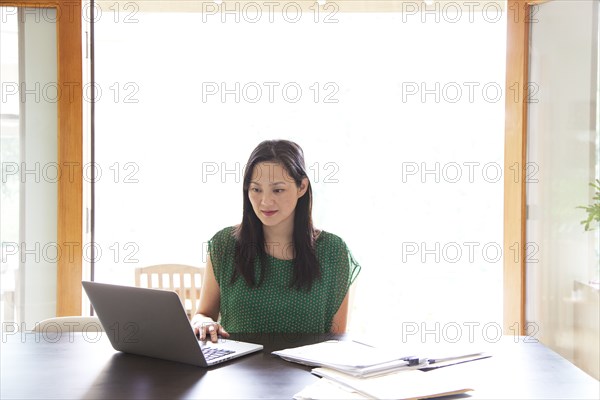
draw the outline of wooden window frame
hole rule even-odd
[[[80,0],[54,1],[25,0],[17,1],[0,0],[0,6],[6,6],[32,8],[56,8],[57,56],[57,84],[61,93],[57,102],[57,133],[58,147],[57,162],[61,171],[61,179],[58,180],[57,243],[63,250],[57,261],[57,299],[56,316],[81,315],[82,291],[82,162],[83,150],[82,145],[83,111],[82,84],[82,20]]]
[[[526,226],[527,212],[525,175],[527,159],[528,99],[529,61],[529,38],[531,22],[535,17],[532,8],[549,0],[507,0],[507,36],[505,116],[504,201],[504,264],[503,268],[504,286],[503,292],[504,334],[527,334],[525,309],[526,303]],[[516,90],[518,97],[513,96]]]

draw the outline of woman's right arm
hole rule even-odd
[[[198,309],[191,322],[195,333],[202,340],[206,340],[208,333],[212,342],[218,341],[218,336],[229,337],[229,334],[215,321],[218,319],[220,308],[220,288],[216,279],[212,263],[208,253],[202,285],[200,297],[200,304]]]

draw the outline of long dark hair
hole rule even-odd
[[[243,183],[243,215],[241,224],[235,230],[236,241],[235,262],[236,269],[232,277],[232,283],[241,275],[250,287],[255,287],[261,284],[267,272],[267,260],[262,222],[255,213],[248,196],[250,182],[254,168],[260,162],[273,162],[281,165],[299,188],[303,179],[308,177],[306,172],[303,152],[300,146],[293,142],[285,140],[268,140],[260,143],[251,154],[245,168]],[[298,290],[303,289],[309,290],[313,282],[320,277],[320,266],[317,259],[315,247],[316,235],[312,220],[312,191],[309,179],[307,190],[303,196],[299,198],[295,209],[293,235],[294,254],[293,265],[293,274],[290,286]],[[255,262],[257,258],[261,261],[258,279],[256,275]]]

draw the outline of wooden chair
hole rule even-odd
[[[135,269],[135,286],[140,287],[165,289],[175,291],[179,296],[189,318],[195,314],[199,303],[201,286],[204,272],[204,268],[178,264],[162,264]]]

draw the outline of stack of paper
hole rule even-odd
[[[369,378],[358,378],[333,370],[325,368],[316,368],[311,372],[323,378],[316,383],[307,387],[293,397],[298,400],[321,399],[331,400],[338,399],[423,399],[465,393],[474,389],[460,382],[465,378],[452,373],[447,369],[443,369],[427,372],[417,370],[396,372],[381,376]]]
[[[428,366],[428,360],[424,358],[420,359],[392,350],[377,349],[367,345],[351,341],[340,341],[334,340],[305,346],[277,351],[272,353],[288,361],[318,367],[325,367],[343,372],[356,377],[368,377],[392,371],[422,368]]]
[[[328,400],[347,399],[421,399],[458,394],[473,390],[469,385],[461,382],[466,378],[451,368],[438,368],[441,367],[489,357],[489,354],[475,352],[468,348],[452,347],[439,347],[421,348],[419,352],[430,356],[421,358],[403,353],[393,347],[377,348],[371,345],[353,341],[338,341],[334,340],[305,346],[272,352],[288,361],[318,367],[312,370],[313,374],[323,378],[296,394],[295,399],[324,399]]]
[[[316,367],[324,367],[342,372],[355,377],[371,377],[397,371],[421,369],[432,369],[450,365],[489,357],[489,354],[465,350],[448,352],[448,349],[436,349],[422,354],[437,354],[436,358],[419,357],[401,352],[393,347],[385,348],[378,348],[355,341],[341,341],[333,340],[305,346],[272,352],[285,360]]]

